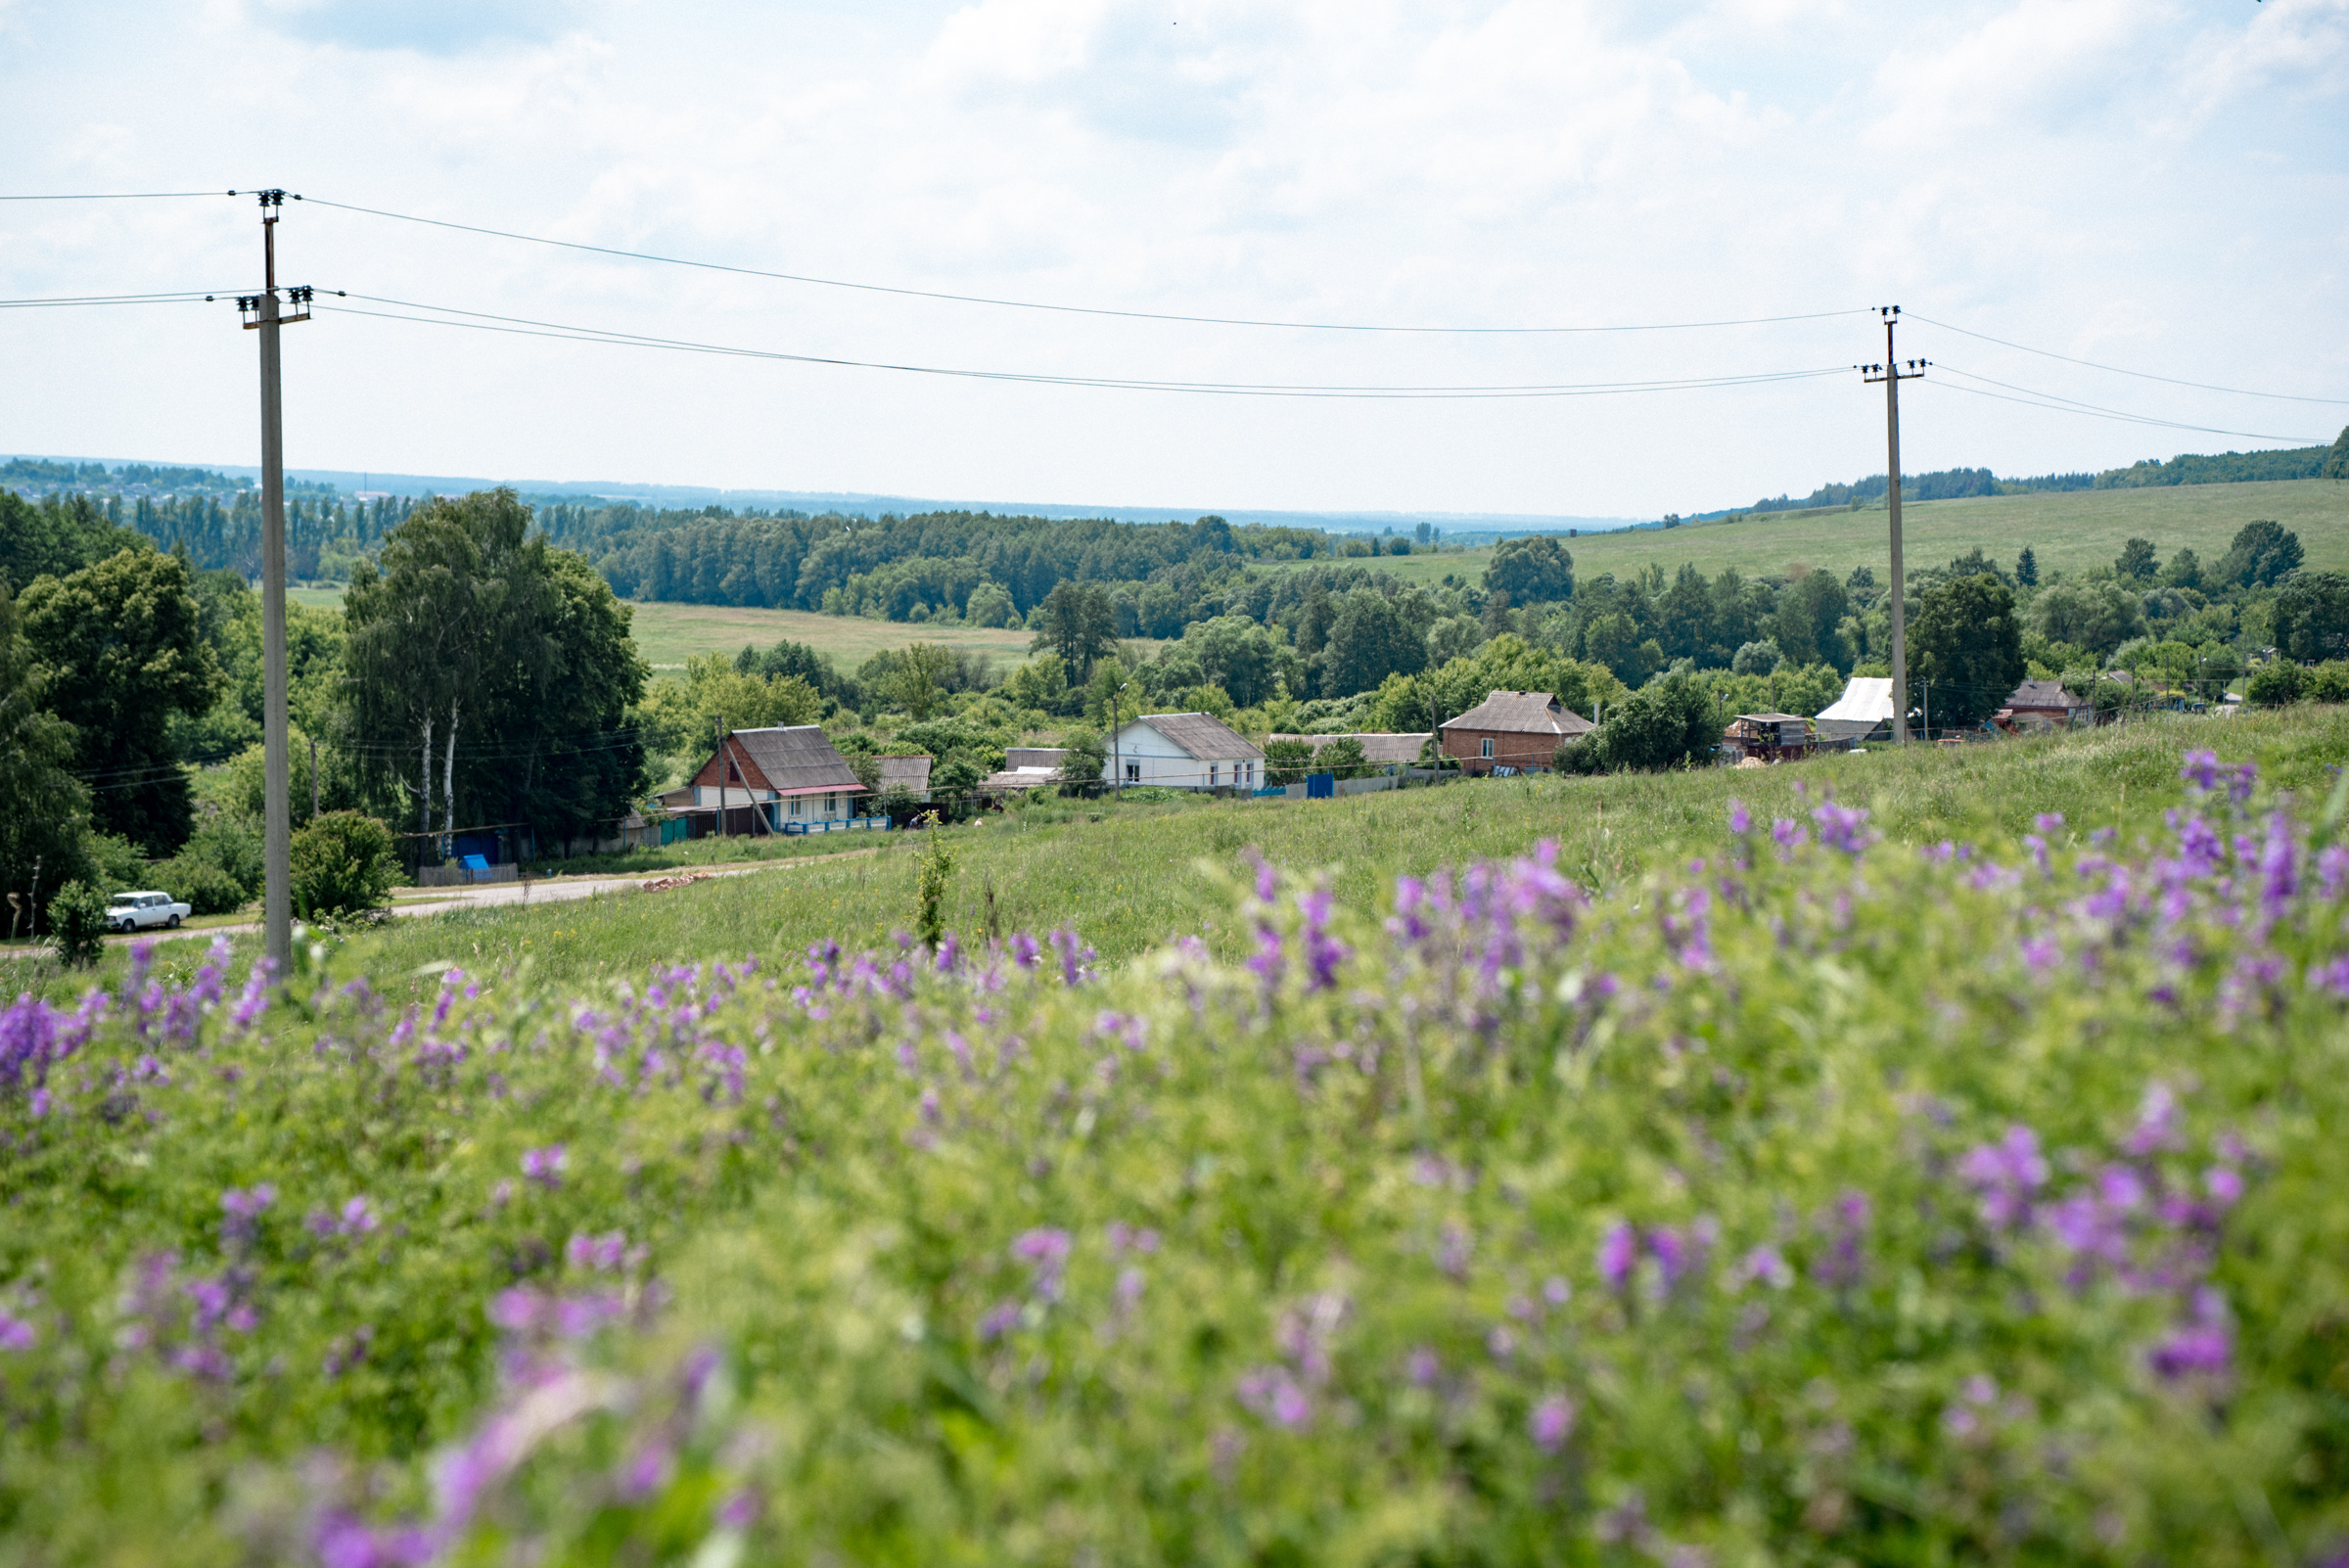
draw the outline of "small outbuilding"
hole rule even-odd
[[[2058,680],[2025,680],[2012,692],[1992,722],[2012,734],[2090,726],[2095,722],[2095,705],[2073,694]]]
[[[1144,785],[1207,791],[1257,788],[1264,780],[1264,753],[1211,714],[1202,713],[1142,715],[1117,728],[1103,750],[1120,777],[1111,779],[1130,787]]]
[[[1803,716],[1776,713],[1738,715],[1724,736],[1724,752],[1732,763],[1750,759],[1765,763],[1798,760],[1823,748],[1811,719]]]
[[[1494,690],[1480,705],[1439,726],[1440,755],[1457,760],[1464,774],[1489,774],[1500,769],[1514,771],[1548,770],[1559,745],[1592,731],[1597,726],[1562,705],[1552,693]]]

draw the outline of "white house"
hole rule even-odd
[[[1254,790],[1265,784],[1263,752],[1210,714],[1144,715],[1119,727],[1104,748],[1111,781],[1132,786],[1145,785],[1201,790],[1231,788]]]

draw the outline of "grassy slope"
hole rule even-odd
[[[2042,570],[2077,571],[2112,562],[2129,536],[2149,537],[2165,560],[2180,546],[2191,546],[2209,566],[2245,523],[2259,518],[2276,520],[2298,532],[2311,567],[2349,568],[2349,484],[2311,481],[2035,494],[1905,504],[1905,557],[1911,566],[1938,566],[1977,546],[2006,563],[2026,544],[2033,548]],[[1886,513],[1881,509],[1793,516],[1768,514],[1749,522],[1585,535],[1570,542],[1579,576],[1633,575],[1654,562],[1671,574],[1689,561],[1710,575],[1731,565],[1749,576],[1780,572],[1795,563],[1846,575],[1855,565],[1869,564],[1883,579],[1887,567]],[[1489,549],[1360,562],[1412,581],[1435,582],[1451,573],[1475,581],[1491,558]]]
[[[1376,906],[1396,876],[1526,852],[1543,837],[1558,839],[1564,870],[1601,888],[1684,855],[1719,853],[1727,800],[1742,798],[1758,815],[1795,815],[1824,788],[1870,807],[1888,835],[1911,841],[2012,839],[2041,811],[2066,812],[2074,828],[2138,824],[2179,798],[2178,759],[2189,747],[2214,747],[2225,760],[2256,760],[2279,781],[2309,791],[2329,787],[2328,766],[2349,759],[2349,709],[2306,709],[2222,719],[2181,719],[1955,751],[1879,751],[1774,769],[1568,780],[1498,780],[1320,803],[1188,803],[1107,811],[1057,806],[949,832],[957,863],[948,924],[965,933],[985,928],[990,888],[1002,931],[1073,926],[1110,961],[1124,960],[1180,934],[1198,934],[1225,955],[1244,945],[1224,886],[1252,846],[1287,868],[1328,871],[1343,900]],[[826,936],[852,947],[880,945],[913,922],[916,835],[904,835],[872,855],[831,860],[653,895],[627,894],[551,906],[490,909],[412,921],[359,939],[362,962],[393,995],[419,994],[433,983],[415,971],[439,960],[498,971],[523,962],[552,981],[641,972],[655,961],[754,953],[787,962]],[[173,960],[196,962],[196,944],[181,944]],[[48,978],[60,998],[79,987]]]
[[[990,654],[1000,669],[1026,659],[1033,632],[959,626],[937,627],[788,610],[665,603],[633,603],[632,635],[658,676],[679,672],[687,657],[715,652],[734,654],[747,644],[766,645],[785,638],[808,644],[845,671],[852,671],[876,652],[922,640]],[[290,590],[295,601],[320,608],[339,608],[343,594],[337,587]]]

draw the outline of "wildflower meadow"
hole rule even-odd
[[[1247,941],[1227,959],[1187,938],[1109,967],[1072,931],[679,967],[586,991],[439,968],[432,1000],[394,1006],[324,943],[283,979],[214,961],[166,986],[141,951],[119,983],[68,1006],[25,996],[0,1020],[0,1561],[17,1563],[732,1564],[2336,1563],[2349,1551],[2348,783],[2310,800],[2197,752],[2179,807],[2118,832],[2044,814],[2018,842],[1892,844],[1863,807],[1815,793],[1782,817],[1730,802],[1709,851],[1590,894],[1552,850],[1398,880],[1369,907],[1262,861],[1238,863],[1228,899]]]

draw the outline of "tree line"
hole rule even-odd
[[[629,635],[630,612],[581,555],[554,547],[511,490],[412,505],[354,569],[343,612],[288,607],[294,818],[307,828],[344,833],[359,818],[388,851],[391,824],[412,824],[407,859],[438,857],[431,839],[478,826],[528,823],[543,838],[607,837],[647,786],[651,756],[641,713],[648,671]],[[65,883],[169,886],[205,912],[237,907],[258,892],[263,809],[259,596],[238,571],[202,568],[185,546],[163,550],[82,496],[32,503],[0,491],[0,743],[13,759],[0,772],[0,884],[42,904]],[[224,784],[197,800],[191,771],[225,763]]]

